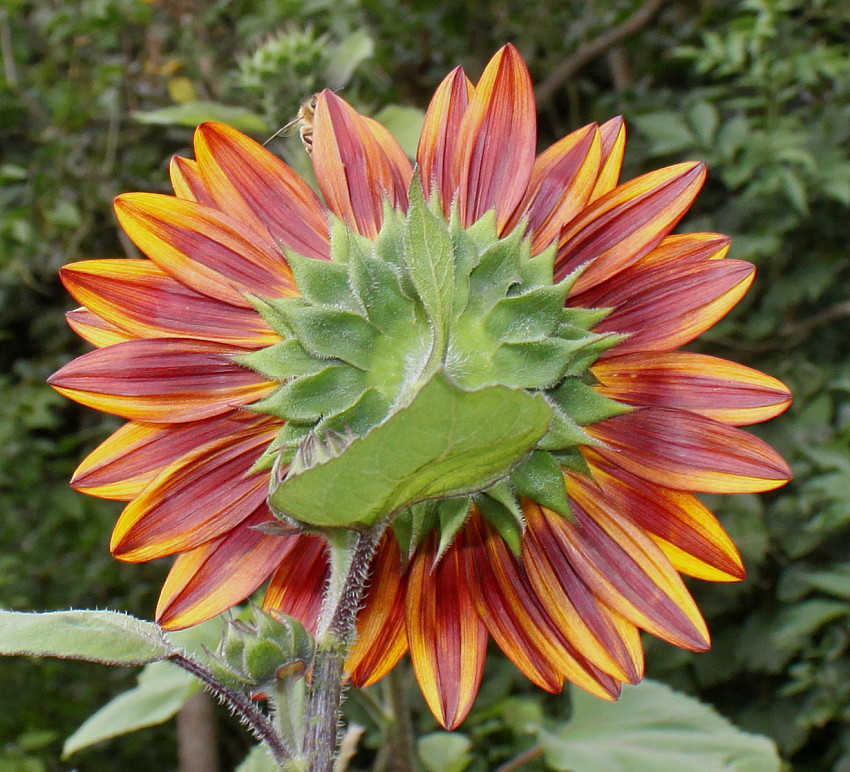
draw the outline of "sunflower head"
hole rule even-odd
[[[176,555],[156,615],[168,629],[196,624],[238,603],[268,581],[263,607],[292,615],[314,631],[329,571],[320,531],[393,521],[378,549],[348,668],[355,685],[373,683],[408,651],[428,704],[445,727],[455,727],[469,710],[478,688],[490,637],[535,684],[555,692],[568,680],[608,700],[644,672],[639,629],[691,650],[708,647],[707,629],[679,574],[730,582],[745,576],[740,557],[718,522],[694,494],[769,491],[790,479],[790,468],[768,445],[740,428],[778,415],[791,403],[787,387],[765,374],[715,357],[681,350],[735,306],[754,279],[753,265],[728,258],[729,238],[713,233],[672,234],[706,178],[702,164],[684,163],[619,182],[626,133],[621,119],[580,128],[539,154],[530,74],[510,44],[495,54],[475,86],[458,67],[439,85],[426,114],[414,167],[388,131],[328,90],[317,96],[311,142],[319,196],[281,160],[226,125],[204,123],[195,134],[195,160],[172,160],[174,196],[140,193],[118,196],[117,218],[147,259],[86,261],[64,267],[62,280],[83,307],[68,314],[71,326],[97,347],[51,377],[55,389],[78,401],[129,420],[81,464],[72,483],[83,492],[128,502],[113,533],[113,554],[131,562]]]

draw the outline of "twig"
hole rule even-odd
[[[494,772],[512,772],[519,769],[525,764],[543,755],[544,751],[544,747],[540,744],[535,744],[532,747],[516,756],[497,768]]]
[[[537,104],[548,102],[558,89],[591,60],[604,53],[635,33],[652,20],[668,0],[647,0],[638,10],[625,20],[597,37],[581,45],[574,54],[565,60],[549,74],[536,90]]]

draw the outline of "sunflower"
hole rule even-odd
[[[195,132],[195,160],[174,157],[170,169],[175,196],[140,193],[120,195],[114,205],[122,227],[148,259],[94,259],[63,267],[61,280],[82,307],[67,314],[72,329],[97,348],[64,366],[49,382],[75,401],[129,420],[82,462],[71,484],[87,494],[126,502],[110,543],[115,558],[135,563],[175,555],[155,616],[167,630],[194,625],[235,606],[267,582],[263,607],[292,615],[314,629],[328,574],[325,542],[317,533],[285,531],[267,502],[274,476],[304,460],[307,439],[320,429],[339,439],[327,417],[342,416],[344,430],[364,434],[384,419],[407,378],[402,371],[429,330],[403,270],[393,263],[392,239],[417,196],[443,224],[454,255],[467,254],[465,307],[454,318],[442,366],[449,378],[471,389],[493,381],[545,396],[558,420],[526,460],[489,490],[401,514],[378,548],[346,671],[358,687],[378,681],[409,652],[420,687],[437,720],[450,729],[462,722],[478,692],[490,637],[534,684],[555,693],[568,681],[607,700],[643,676],[641,629],[690,651],[709,648],[708,630],[679,574],[722,583],[745,577],[739,554],[715,518],[694,494],[755,492],[777,488],[790,478],[790,469],[770,447],[738,427],[775,417],[791,403],[787,387],[771,377],[725,360],[680,350],[735,306],[754,279],[753,265],[727,258],[729,239],[712,233],[670,235],[706,178],[701,163],[681,163],[619,184],[626,133],[621,119],[580,128],[537,156],[535,106],[529,74],[515,47],[507,45],[494,56],[475,87],[459,67],[440,84],[427,111],[414,168],[389,132],[327,90],[317,97],[312,156],[321,198],[281,160],[231,127],[207,122]],[[368,285],[354,276],[368,268],[401,287],[391,301],[368,302]],[[403,307],[413,314],[400,326],[391,313]],[[365,255],[344,265],[343,250]]]

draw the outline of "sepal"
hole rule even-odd
[[[537,450],[513,469],[510,480],[519,495],[528,498],[553,511],[569,519],[574,520],[566,490],[564,475],[561,466],[549,452]]]

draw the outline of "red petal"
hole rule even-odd
[[[271,580],[263,601],[263,609],[278,611],[299,620],[314,635],[328,578],[328,564],[325,541],[322,537],[301,535],[296,537],[297,541]]]
[[[570,479],[571,491],[581,498],[581,504],[573,498],[571,506],[578,521],[575,525],[559,515],[543,510],[550,530],[553,551],[552,562],[560,574],[560,564],[568,563],[600,601],[617,611],[634,624],[675,645],[692,650],[706,650],[709,645],[708,632],[698,610],[678,575],[655,544],[632,524],[614,521],[606,511],[593,502],[600,494],[588,494]]]
[[[105,320],[131,333],[135,337],[181,337],[215,341],[248,348],[258,348],[271,345],[279,340],[254,310],[232,306],[194,292],[173,279],[149,260],[91,260],[67,265],[61,269],[60,276],[65,286],[74,298]]]
[[[671,350],[690,342],[712,326],[735,306],[750,286],[754,277],[754,268],[751,264],[736,260],[682,262],[668,261],[642,270],[636,267],[622,272],[605,284],[570,300],[568,304],[583,307],[613,307],[613,311],[593,329],[597,332],[629,333],[629,338],[603,354],[606,358],[634,352]]]
[[[389,534],[384,536],[373,563],[369,587],[357,623],[357,638],[345,664],[352,681],[358,688],[375,683],[395,666],[407,650],[407,640],[405,630],[405,589],[402,583],[402,570],[399,546],[395,538]]]
[[[659,243],[675,226],[693,202],[705,179],[705,167],[701,164],[683,163],[644,175],[621,185],[593,203],[580,215],[565,227],[561,235],[555,278],[562,278],[585,263],[589,263],[571,290],[571,295],[575,295],[604,281],[638,260]]]
[[[257,589],[269,576],[292,548],[295,538],[266,535],[255,529],[257,525],[274,521],[264,502],[256,512],[225,535],[178,556],[163,586],[156,612],[156,621],[167,630],[182,629],[205,621],[241,602]]]
[[[585,207],[596,180],[600,162],[600,144],[598,130],[595,125],[590,125],[568,135],[536,158],[526,193],[504,229],[510,231],[526,216],[533,236],[532,253],[539,253],[558,237],[562,226],[573,218]]]
[[[217,439],[239,436],[264,424],[279,427],[279,422],[254,414],[231,411],[222,415],[196,422],[176,424],[147,424],[130,421],[119,429],[98,447],[80,464],[71,481],[72,487],[85,493],[103,498],[129,501],[136,497],[168,466],[180,458]]]
[[[407,634],[414,671],[427,704],[441,725],[450,730],[461,723],[471,708],[480,684],[486,652],[487,632],[474,607],[466,579],[464,563],[469,557],[457,543],[448,549],[439,563],[435,566],[436,539],[432,536],[414,558],[410,567],[406,605]]]
[[[440,194],[444,212],[447,217],[459,184],[456,155],[458,147],[458,135],[462,121],[474,89],[461,67],[456,67],[443,81],[436,90],[426,113],[417,152],[417,159],[424,192],[429,200],[433,189]]]
[[[248,518],[263,502],[267,494],[268,472],[249,474],[250,469],[261,453],[275,437],[275,431],[267,424],[238,436],[220,438],[175,461],[153,480],[145,490],[124,509],[113,531],[111,549],[116,558],[130,562],[140,562],[192,549],[227,532]]]
[[[227,412],[235,406],[254,402],[274,388],[260,376],[234,363],[230,358],[234,348],[211,342],[180,339],[145,339],[127,341],[88,353],[70,362],[49,378],[48,382],[59,392],[84,405],[130,419],[158,423],[175,423],[198,420]]]
[[[120,195],[115,201],[115,210],[121,225],[136,245],[162,269],[183,284],[200,293],[236,306],[250,307],[246,294],[277,297],[297,294],[289,268],[280,252],[249,229],[226,214],[194,202],[157,194],[133,193]]]
[[[173,156],[169,165],[170,179],[176,196],[181,199],[197,202],[203,205],[216,208],[216,202],[204,182],[197,162],[178,156]]]
[[[666,237],[651,251],[635,264],[634,269],[642,269],[669,261],[680,261],[691,260],[695,261],[724,259],[728,254],[731,240],[728,236],[712,233],[690,233],[670,235]]]
[[[375,239],[382,223],[384,201],[388,199],[393,208],[407,209],[407,186],[401,182],[406,173],[399,169],[386,152],[369,123],[349,105],[331,91],[325,90],[318,97],[314,123],[313,159],[319,186],[331,211],[364,236]]]
[[[711,493],[742,493],[766,491],[779,487],[792,478],[791,470],[780,456],[763,441],[741,430],[686,411],[663,408],[644,408],[585,427],[588,433],[605,444],[595,450],[611,462],[649,481],[675,489]]]
[[[584,689],[604,699],[615,699],[619,692],[620,684],[586,660],[571,644],[549,615],[541,600],[535,592],[524,569],[511,554],[495,529],[482,524],[480,518],[474,518],[464,531],[465,542],[470,550],[466,558],[467,578],[476,601],[476,608],[497,644],[520,670],[535,684],[553,693],[562,690],[564,676]]]
[[[783,412],[791,403],[791,393],[780,381],[753,369],[710,356],[686,352],[642,353],[613,357],[596,363],[591,370],[600,383],[594,388],[603,395],[631,405],[665,407],[687,410],[732,425],[746,425],[764,421]]]
[[[70,328],[83,339],[96,347],[101,348],[134,339],[133,335],[105,321],[85,308],[79,308],[66,313],[66,320]]]
[[[195,154],[207,188],[215,199],[218,208],[258,233],[305,256],[329,259],[329,235],[325,211],[313,190],[287,165],[260,145],[236,130],[222,124],[209,122],[199,126],[195,135]]]
[[[530,177],[536,149],[536,115],[533,89],[527,68],[515,47],[509,43],[497,52],[486,67],[464,114],[458,136],[457,167],[455,174],[459,182],[459,204],[461,223],[467,227],[491,209],[496,209],[498,226],[501,230],[523,196]]]
[[[607,461],[601,456],[589,449],[585,449],[584,454],[591,468],[593,478],[603,493],[605,501],[610,502],[611,509],[628,518],[647,532],[665,553],[678,571],[710,581],[736,581],[745,578],[745,571],[736,547],[712,513],[692,494],[659,486],[642,479]]]

